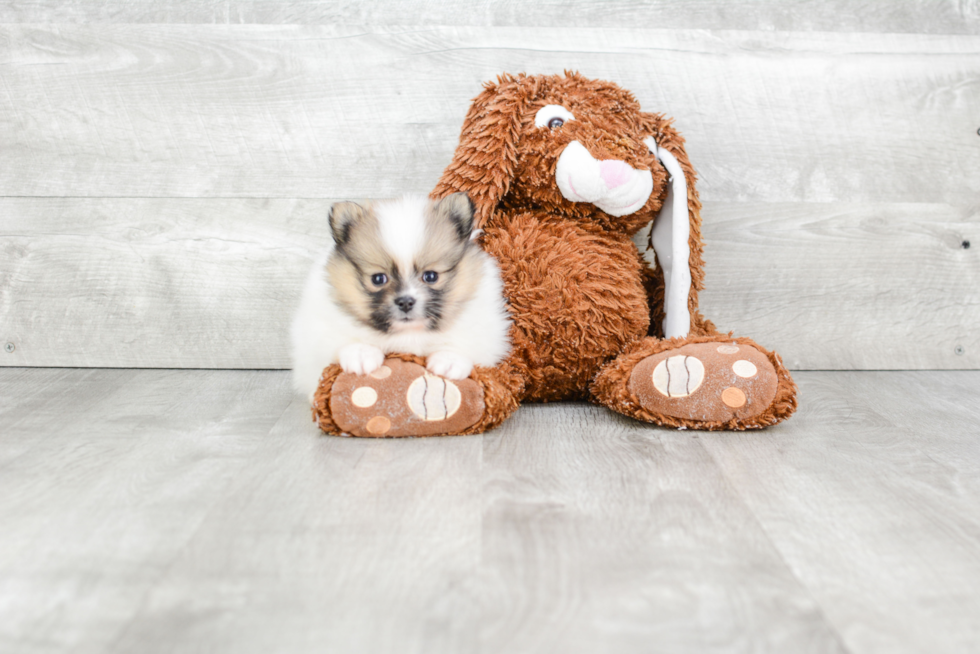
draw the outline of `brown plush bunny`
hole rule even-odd
[[[456,383],[427,375],[421,359],[407,355],[390,356],[380,375],[360,377],[327,367],[314,400],[314,416],[323,431],[364,436],[428,435],[482,432],[499,424],[524,401],[587,399],[639,420],[674,427],[710,430],[760,428],[780,422],[796,410],[796,386],[778,356],[747,339],[719,333],[698,311],[698,292],[703,286],[700,204],[682,138],[662,115],[642,112],[633,95],[614,84],[567,73],[563,76],[502,76],[475,98],[464,122],[458,148],[432,196],[437,199],[462,190],[474,201],[483,248],[498,260],[513,320],[511,356],[496,368],[476,368],[470,378]],[[450,386],[454,402],[436,415],[416,409],[411,398],[436,387],[444,394]],[[368,407],[356,406],[353,393],[368,385],[380,400]]]

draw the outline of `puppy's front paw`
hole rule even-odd
[[[359,343],[353,343],[340,348],[338,355],[340,365],[344,372],[359,375],[369,374],[382,366],[385,358],[383,352],[377,347]]]
[[[450,351],[442,351],[432,354],[427,358],[426,367],[428,371],[434,374],[447,379],[458,380],[463,379],[468,377],[472,371],[473,367],[472,361],[465,357]]]

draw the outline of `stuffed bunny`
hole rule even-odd
[[[663,115],[642,112],[633,95],[612,83],[565,72],[564,76],[503,75],[475,98],[463,124],[459,147],[431,196],[437,198],[464,191],[474,203],[481,244],[498,261],[513,322],[510,358],[494,368],[476,368],[470,378],[457,383],[428,375],[420,358],[402,354],[387,359],[382,377],[346,374],[334,365],[326,369],[314,399],[314,416],[323,431],[364,436],[432,435],[482,432],[499,424],[523,402],[587,399],[638,420],[671,427],[712,430],[760,428],[783,421],[796,410],[796,386],[778,356],[747,339],[719,333],[698,311],[698,291],[704,287],[699,205],[694,176],[680,136]],[[436,393],[452,399],[437,411],[418,411],[416,398]],[[357,407],[351,398],[366,385],[379,400],[368,407]]]

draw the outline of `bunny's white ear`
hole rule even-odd
[[[670,176],[667,194],[660,211],[653,222],[652,233],[649,238],[663,273],[665,286],[663,331],[665,338],[688,336],[691,321],[688,302],[692,281],[690,269],[690,217],[688,211],[686,178],[676,157],[666,149],[659,147],[653,137],[648,137],[644,142],[663,165]],[[641,252],[647,249],[644,242]]]

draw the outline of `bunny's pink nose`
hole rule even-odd
[[[627,182],[633,170],[630,166],[623,162],[618,160],[604,160],[599,163],[600,171],[600,175],[609,189],[615,188]]]

